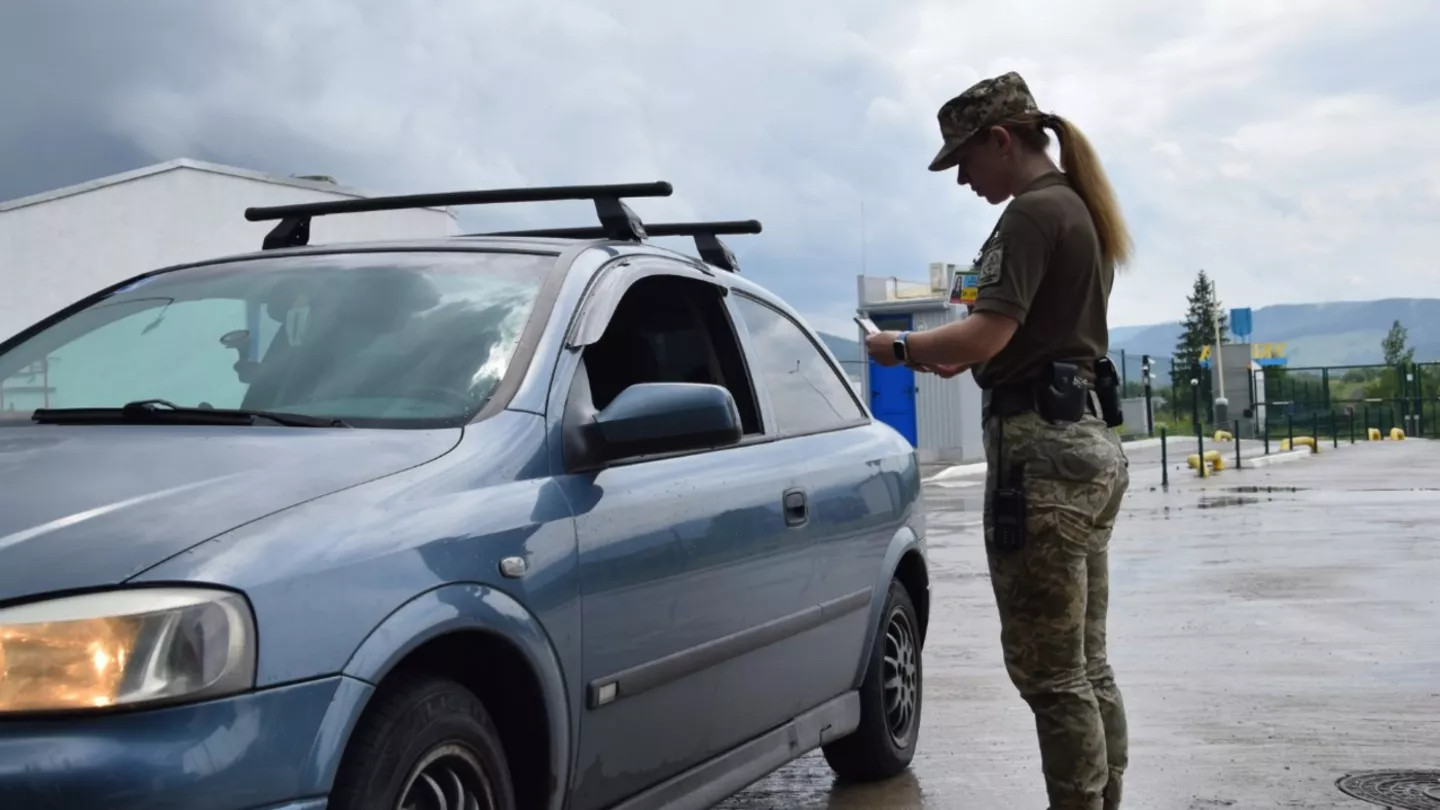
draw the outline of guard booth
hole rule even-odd
[[[902,365],[886,367],[867,359],[862,368],[861,390],[875,418],[891,426],[914,445],[921,463],[966,463],[983,461],[980,390],[968,372],[946,380],[932,374],[918,373]],[[871,319],[882,330],[913,331],[928,329],[964,319],[968,314],[966,296],[973,300],[975,275],[958,272],[955,264],[931,263],[929,282],[914,282],[891,277],[857,276],[858,315]]]

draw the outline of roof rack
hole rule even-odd
[[[715,266],[731,272],[739,272],[738,261],[726,245],[717,238],[722,235],[758,234],[762,232],[762,224],[757,220],[749,220],[678,223],[656,223],[644,225],[644,230],[649,237],[680,236],[692,236],[702,259]],[[603,227],[569,227],[470,234],[469,236],[518,236],[586,239],[600,239],[609,238]]]
[[[638,242],[646,237],[646,227],[637,215],[621,201],[621,197],[666,197],[673,193],[672,184],[663,181],[650,183],[542,187],[452,192],[339,200],[268,207],[251,207],[244,210],[247,221],[281,220],[265,237],[262,248],[266,250],[308,245],[310,221],[314,216],[450,206],[581,200],[593,201],[599,218],[601,238]]]

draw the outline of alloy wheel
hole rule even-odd
[[[468,747],[452,743],[436,747],[420,760],[407,779],[395,810],[493,810],[497,807],[494,789],[478,758]]]
[[[892,612],[885,630],[884,671],[883,690],[886,721],[892,741],[898,749],[907,747],[914,730],[917,703],[919,698],[919,663],[914,626],[906,612],[896,607]]]

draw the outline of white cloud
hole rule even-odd
[[[1209,269],[1225,302],[1237,305],[1396,295],[1440,296],[1440,265],[1425,244],[1440,211],[1440,151],[1431,135],[1440,124],[1440,91],[1421,101],[1384,93],[1384,69],[1369,67],[1382,90],[1365,94],[1342,93],[1292,80],[1306,48],[1321,48],[1352,72],[1366,71],[1376,50],[1395,46],[1387,41],[1428,20],[1432,34],[1436,23],[1434,4],[1404,0],[1380,3],[1213,0],[1169,7],[1139,2],[1064,4],[1037,0],[999,5],[930,1],[886,32],[895,70],[902,80],[894,116],[925,124],[935,106],[975,77],[1012,69],[1022,71],[1043,108],[1068,116],[1085,130],[1102,154],[1136,233],[1138,251],[1134,269],[1118,282],[1112,301],[1112,322],[1133,323],[1178,316],[1195,269]],[[1378,271],[1361,275],[1369,284],[1354,284],[1357,265]],[[963,257],[970,244],[958,243],[952,251]]]
[[[976,2],[972,0],[743,0],[675,3],[662,0],[410,0],[251,0],[215,5],[207,24],[166,34],[194,50],[191,63],[89,78],[103,93],[110,128],[160,159],[189,154],[277,171],[334,173],[342,182],[393,192],[534,184],[670,179],[677,196],[634,203],[647,218],[761,218],[767,232],[731,242],[748,272],[790,299],[816,323],[847,336],[862,251],[870,273],[924,280],[929,260],[968,262],[999,213],[925,168],[939,142],[933,115],[941,103],[983,76],[1019,69],[1044,107],[1075,120],[1101,151],[1136,235],[1137,257],[1112,298],[1112,323],[1141,323],[1178,317],[1196,268],[1207,268],[1228,305],[1400,295],[1440,296],[1431,232],[1440,213],[1440,151],[1432,146],[1440,115],[1440,63],[1423,58],[1440,17],[1434,0],[1209,0],[1169,5],[1138,0]],[[536,206],[473,215],[472,222],[498,226],[588,219],[584,206]],[[135,0],[136,30],[163,30],[162,4]]]

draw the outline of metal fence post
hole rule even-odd
[[[1292,451],[1295,449],[1293,439],[1294,439],[1293,422],[1293,415],[1289,413],[1286,414],[1287,432],[1287,449]]]
[[[1331,409],[1330,414],[1330,423],[1332,435],[1332,443],[1334,448],[1338,448],[1338,429],[1335,412]]]
[[[1168,465],[1167,442],[1167,430],[1163,425],[1160,429],[1162,464],[1162,489],[1168,489]]]
[[[1355,414],[1354,416],[1353,405],[1348,414],[1350,441],[1352,445],[1355,443]]]
[[[1236,469],[1240,469],[1242,460],[1241,450],[1240,425],[1238,418],[1235,423],[1235,430],[1233,439],[1235,444],[1235,465]]]

